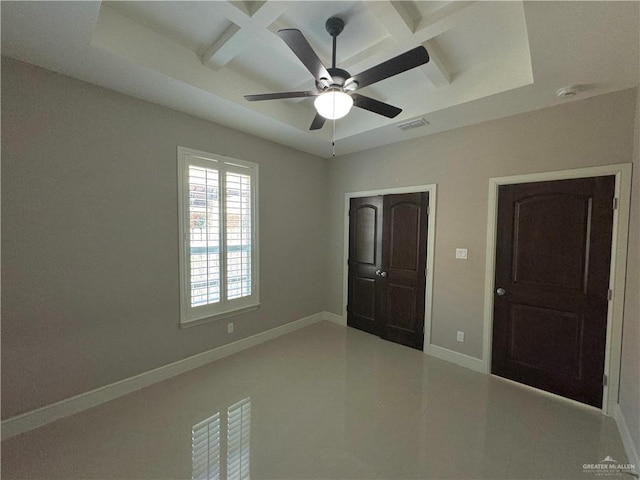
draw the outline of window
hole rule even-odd
[[[181,324],[209,320],[216,316],[256,308],[259,303],[257,279],[257,181],[258,165],[252,163],[184,148],[178,147],[181,296]]]

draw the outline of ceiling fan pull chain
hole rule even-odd
[[[336,121],[334,118],[332,122],[333,123],[333,127],[332,144],[332,156],[334,157],[336,156],[335,151],[335,125]]]

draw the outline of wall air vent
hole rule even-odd
[[[430,123],[423,118],[419,118],[396,126],[401,130],[405,131],[420,127],[427,125]]]

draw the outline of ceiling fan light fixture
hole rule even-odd
[[[341,118],[347,115],[352,107],[354,102],[352,97],[341,90],[342,89],[330,89],[315,98],[314,105],[318,113],[318,114],[327,119],[333,120]]]

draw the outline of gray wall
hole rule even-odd
[[[2,58],[2,398],[3,419],[324,310],[342,314],[343,201],[345,192],[430,183],[438,183],[433,330],[433,343],[474,356],[481,357],[488,177],[502,176],[635,161],[620,404],[639,445],[640,258],[640,117],[634,89],[416,139],[335,159],[330,162],[208,122],[32,66]],[[261,309],[234,318],[236,333],[227,336],[225,320],[183,330],[178,328],[178,274],[176,144],[228,155],[260,163]],[[469,247],[469,260],[463,262],[454,259],[455,247]],[[466,331],[465,344],[455,343],[455,330]]]
[[[2,66],[2,418],[6,418],[154,368],[324,310],[324,256],[325,246],[327,161],[165,108],[3,57]],[[178,327],[179,316],[176,145],[224,154],[260,164],[260,203],[261,309],[234,318],[235,334],[226,334],[227,319],[182,330]]]
[[[632,158],[636,96],[636,89],[632,89],[433,135],[353,154],[333,160],[330,171],[330,215],[331,229],[328,298],[329,311],[337,313],[343,312],[343,247],[344,193],[408,185],[437,184],[437,206],[432,329],[432,344],[480,358],[482,353],[486,233],[488,198],[488,178],[493,177],[629,162]],[[469,248],[469,259],[465,261],[455,260],[455,247]],[[465,331],[465,343],[456,342],[456,330]]]
[[[623,344],[620,389],[620,406],[628,425],[633,440],[636,447],[636,452],[640,452],[640,88],[639,86],[636,108],[635,132],[633,162],[633,186],[632,191],[628,255],[623,334]]]

